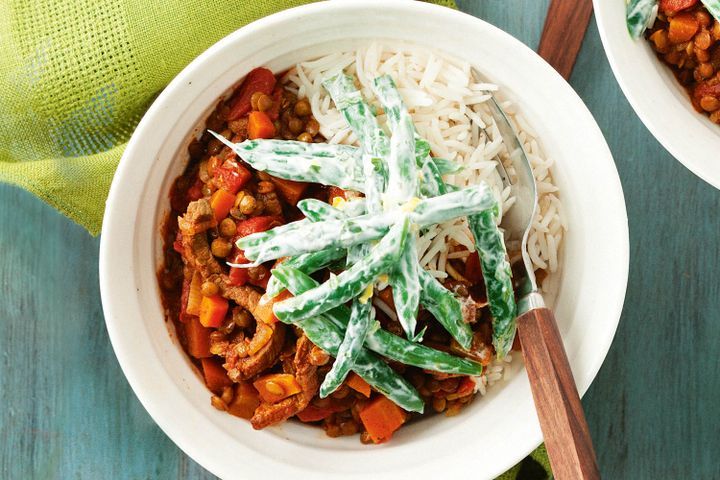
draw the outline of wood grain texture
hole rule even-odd
[[[518,332],[527,371],[537,412],[554,476],[558,480],[599,480],[600,476],[596,458],[583,410],[560,334],[552,311],[547,308],[537,308],[522,315],[517,319]]]
[[[583,401],[601,471],[607,479],[720,479],[720,464],[715,446],[720,435],[720,280],[720,193],[695,177],[668,154],[640,123],[617,86],[604,54],[595,24],[591,22],[570,82],[594,114],[612,149],[623,184],[630,223],[631,260],[629,285],[621,323],[607,359]],[[0,296],[0,479],[208,479],[215,478],[183,454],[155,425],[131,391],[115,359],[103,324],[97,278],[98,241],[30,195],[13,187],[0,185]],[[501,27],[534,49],[538,44],[548,0],[458,0],[461,9]]]
[[[547,13],[543,30],[537,52],[566,79],[570,78],[579,51],[581,47],[588,23],[592,13],[592,0],[552,0]]]

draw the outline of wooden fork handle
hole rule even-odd
[[[537,53],[551,65],[567,80],[569,79],[584,38],[592,12],[593,7],[592,0],[552,0],[546,18]]]
[[[599,479],[600,475],[591,439],[580,400],[553,313],[549,308],[536,308],[520,316],[517,321],[518,331],[535,404],[554,476],[558,480]]]

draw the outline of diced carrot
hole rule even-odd
[[[276,323],[278,320],[273,311],[273,306],[277,303],[292,297],[292,295],[288,290],[284,290],[275,296],[271,298],[265,295],[262,296],[259,302],[254,313],[256,318],[269,325]]]
[[[465,264],[465,268],[464,277],[474,284],[481,283],[479,282],[483,281],[481,264],[479,258],[478,252],[474,251],[468,256]]]
[[[308,405],[305,409],[296,414],[296,416],[300,421],[305,422],[313,422],[322,420],[334,413],[333,409],[320,408],[313,405]]]
[[[211,327],[216,328],[221,326],[227,312],[229,305],[228,300],[219,295],[215,295],[211,296],[203,296],[200,307],[200,323],[205,327]]]
[[[272,374],[266,375],[256,380],[252,385],[257,389],[262,400],[268,403],[276,403],[290,396],[301,392],[302,388],[292,374],[286,374]]]
[[[659,5],[659,10],[667,15],[673,15],[678,12],[686,9],[690,8],[698,3],[698,0],[660,0]]]
[[[224,388],[232,385],[232,382],[229,378],[225,369],[221,366],[219,362],[212,358],[202,358],[201,362],[206,385],[211,391],[217,395],[221,395]]]
[[[279,193],[285,201],[294,206],[298,203],[309,184],[305,182],[300,182],[277,178],[271,176],[271,180],[276,187]]]
[[[374,443],[382,443],[388,441],[396,430],[406,421],[407,417],[406,413],[399,407],[383,395],[380,395],[370,402],[365,408],[361,410],[359,415],[364,426],[370,437]]]
[[[251,111],[251,98],[253,93],[260,92],[269,95],[272,93],[276,83],[276,78],[272,72],[268,69],[263,67],[258,67],[249,72],[242,84],[237,90],[230,104],[230,110],[228,114],[228,120],[232,121],[240,118]]]
[[[213,193],[210,200],[211,207],[213,210],[215,219],[219,222],[227,217],[234,204],[236,196],[221,188]]]
[[[352,371],[348,376],[345,382],[349,387],[365,396],[365,397],[369,398],[371,394],[371,388],[369,384],[357,374]]]
[[[220,166],[215,168],[213,177],[216,185],[219,189],[222,189],[234,195],[251,179],[252,173],[246,168],[233,159],[228,159]]]
[[[265,112],[257,111],[252,111],[248,117],[248,137],[251,139],[269,139],[274,137],[276,132],[275,127],[271,119]]]
[[[699,29],[699,23],[695,16],[691,13],[685,12],[670,18],[670,23],[668,31],[668,38],[671,43],[678,44],[691,40]]]
[[[250,419],[253,415],[260,402],[259,395],[257,391],[251,383],[241,382],[236,385],[233,399],[228,406],[228,412],[233,415],[246,419]]]
[[[187,344],[188,353],[195,358],[206,358],[211,356],[210,349],[210,337],[211,329],[203,327],[202,325],[196,317],[190,317],[185,325],[185,336]]]

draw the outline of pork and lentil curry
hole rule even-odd
[[[298,98],[267,68],[254,69],[228,99],[221,101],[205,121],[205,133],[188,146],[190,160],[184,174],[176,180],[170,194],[171,212],[164,227],[165,257],[159,276],[165,309],[186,352],[201,371],[215,408],[249,420],[256,430],[291,419],[322,427],[330,437],[359,434],[363,443],[382,443],[410,419],[433,413],[455,415],[476,396],[476,379],[502,349],[505,355],[514,343],[514,299],[505,250],[493,219],[492,197],[483,185],[456,191],[443,185],[441,177],[449,162],[434,161],[419,138],[412,140],[412,124],[405,123],[404,108],[391,79],[376,80],[386,99],[390,128],[400,141],[391,143],[377,128],[367,135],[377,116],[358,96],[350,78],[340,74],[328,87],[337,105],[342,104],[351,127],[375,149],[371,171],[363,170],[354,163],[367,160],[368,148],[326,144],[307,98]],[[408,241],[413,229],[466,213],[477,237],[478,252],[450,261],[455,278],[440,282],[414,267]],[[374,214],[366,177],[377,174],[381,146],[386,145],[390,166],[384,181],[404,189],[391,160],[406,153],[417,154],[419,183],[400,206]],[[323,227],[331,239],[318,240],[312,233]],[[348,235],[333,237],[340,230],[365,238],[365,245]],[[366,195],[337,187],[357,185]],[[487,260],[493,263],[493,275],[486,275]],[[404,264],[402,251],[410,255],[411,263]],[[397,274],[394,263],[406,265]],[[312,294],[315,302],[299,301]],[[386,308],[373,309],[375,300]]]
[[[662,61],[672,69],[677,79],[688,91],[692,104],[697,111],[708,115],[711,121],[720,124],[720,18],[720,2],[716,0],[677,0],[633,0],[629,7],[628,23],[631,31],[640,33],[641,28],[651,21],[645,16],[654,10],[646,10],[646,15],[640,15],[640,6],[657,7],[657,15],[654,22],[644,34]]]

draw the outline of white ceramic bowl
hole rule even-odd
[[[587,108],[559,75],[523,44],[483,21],[455,11],[418,2],[373,2],[365,0],[314,4],[273,15],[236,31],[206,51],[177,76],[149,109],[129,143],[112,184],[104,222],[100,256],[100,282],[106,322],[115,352],[128,380],[146,410],[174,442],[200,464],[222,478],[259,478],[298,474],[305,477],[420,478],[472,472],[474,478],[493,478],[520,460],[540,443],[542,438],[529,387],[520,362],[512,378],[493,388],[456,417],[427,419],[401,429],[387,445],[365,447],[356,437],[331,439],[322,430],[292,422],[262,431],[253,431],[248,422],[215,410],[209,403],[209,394],[164,319],[155,274],[161,260],[161,239],[158,228],[168,209],[168,191],[173,179],[183,171],[183,158],[189,137],[220,96],[255,66],[265,65],[279,72],[299,61],[374,38],[401,39],[459,55],[479,66],[482,72],[502,86],[505,94],[519,101],[527,118],[535,126],[548,154],[556,160],[555,177],[565,201],[570,229],[561,255],[563,267],[555,309],[579,390],[585,392],[606,356],[620,316],[627,281],[629,249],[626,213],[621,186],[609,149]]]
[[[655,137],[673,156],[695,174],[716,188],[720,188],[720,163],[717,153],[720,148],[720,126],[713,123],[706,116],[695,111],[687,93],[675,78],[671,70],[659,60],[648,42],[643,39],[633,40],[627,32],[625,20],[625,0],[594,0],[595,15],[604,48],[615,76],[630,104],[645,125]]]

